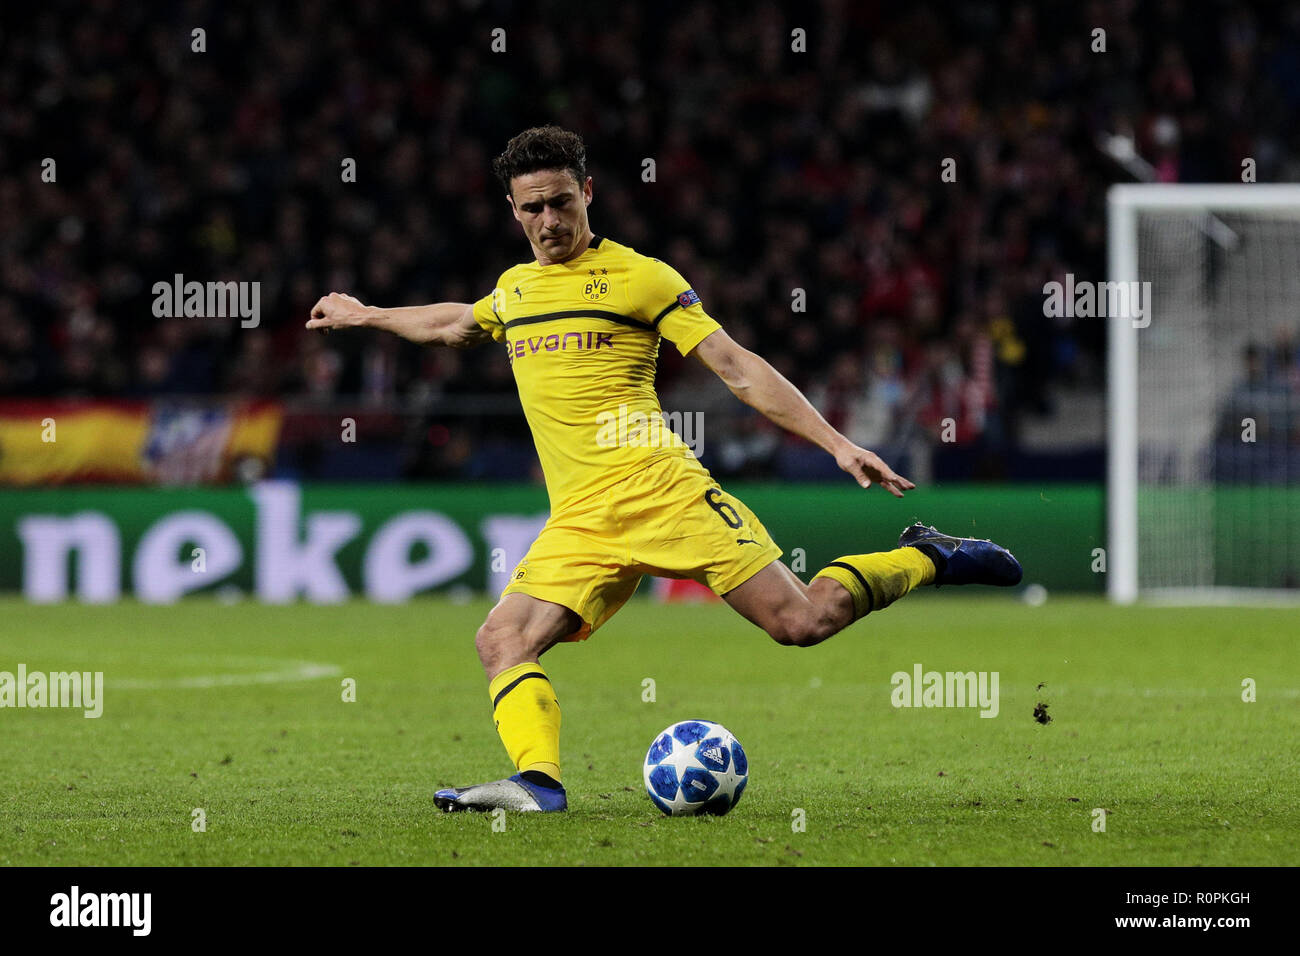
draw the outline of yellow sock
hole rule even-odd
[[[511,759],[519,771],[536,770],[560,780],[559,757],[560,709],[548,676],[538,662],[524,662],[501,672],[490,683],[489,688],[497,730]]]
[[[917,548],[905,547],[893,551],[840,557],[813,577],[827,577],[843,585],[854,599],[855,620],[872,611],[882,610],[915,588],[933,582],[937,572],[932,561]]]

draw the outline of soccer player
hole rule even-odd
[[[915,486],[872,452],[858,447],[831,427],[803,395],[760,356],[740,346],[708,315],[690,284],[669,265],[592,232],[587,213],[594,194],[580,136],[552,126],[526,130],[513,138],[492,165],[535,258],[505,271],[493,291],[475,303],[446,303],[391,309],[366,306],[352,296],[332,292],[314,304],[308,329],[361,327],[385,330],[416,343],[464,348],[494,340],[506,349],[543,470],[551,506],[549,519],[475,637],[497,729],[517,773],[505,780],[437,791],[434,802],[442,810],[562,811],[568,804],[560,778],[560,704],[539,658],[557,642],[585,640],[626,603],[644,574],[699,580],[781,645],[812,646],[923,585],[980,583],[1009,586],[1020,582],[1021,566],[1007,550],[991,542],[951,537],[919,524],[906,528],[895,551],[840,556],[805,584],[778,559],[782,553],[749,507],[723,490],[663,420],[653,381],[661,336],[717,374],[735,395],[783,428],[819,446],[864,489],[876,484],[898,498]]]

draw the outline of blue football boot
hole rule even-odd
[[[434,796],[435,805],[444,812],[471,811],[490,811],[498,808],[518,812],[558,812],[567,810],[567,795],[563,787],[554,788],[544,787],[526,780],[518,773],[509,778],[464,788],[448,788],[437,791]]]
[[[936,566],[935,585],[987,584],[1006,587],[1019,584],[1024,573],[1019,562],[1007,549],[988,540],[956,537],[944,534],[931,527],[918,523],[905,529],[899,539],[899,547],[914,547],[926,554]]]

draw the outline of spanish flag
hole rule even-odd
[[[268,468],[273,462],[282,419],[282,408],[273,401],[202,403],[183,401],[19,400],[0,402],[0,486],[42,486],[67,483],[188,484],[230,481],[240,460],[253,458]]]

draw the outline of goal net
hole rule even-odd
[[[1240,185],[1124,185],[1112,187],[1108,197],[1108,247],[1110,283],[1137,283],[1126,309],[1109,316],[1108,594],[1118,602],[1148,599],[1188,603],[1300,600],[1300,186],[1244,184]]]

